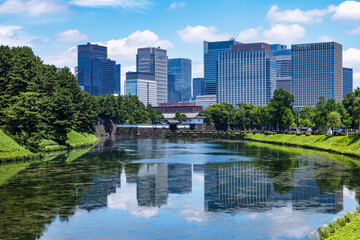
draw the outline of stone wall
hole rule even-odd
[[[139,128],[118,128],[115,136],[118,138],[135,139],[142,138],[146,139],[151,138],[156,139],[160,139],[164,138],[164,132],[170,132],[170,130],[168,129]]]
[[[96,125],[95,126],[95,136],[99,138],[106,137],[114,137],[116,136],[117,124],[113,123],[111,120],[107,120],[99,119]]]

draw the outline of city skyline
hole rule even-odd
[[[297,43],[309,43],[334,40],[342,44],[344,52],[344,67],[354,68],[354,87],[359,86],[360,72],[360,45],[359,41],[360,27],[360,2],[350,1],[315,2],[311,1],[296,2],[280,1],[272,2],[262,1],[255,3],[245,2],[238,4],[229,0],[219,3],[210,3],[202,1],[186,2],[135,0],[130,2],[121,0],[107,1],[86,1],[76,0],[68,2],[56,0],[52,1],[47,0],[29,1],[7,0],[0,3],[0,43],[12,46],[25,45],[33,47],[35,53],[41,56],[45,63],[53,64],[59,67],[67,66],[73,69],[76,65],[76,46],[85,42],[98,43],[108,47],[110,58],[122,64],[122,82],[127,71],[135,71],[135,60],[136,49],[142,47],[160,47],[168,50],[168,58],[188,58],[193,60],[193,77],[203,77],[203,52],[202,45],[203,41],[216,41],[229,40],[232,36],[236,40],[246,43],[259,42],[279,43],[289,45]],[[237,25],[227,24],[235,18],[239,20]],[[252,19],[250,23],[245,19]]]

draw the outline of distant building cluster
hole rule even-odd
[[[124,93],[138,96],[141,102],[155,106],[165,103],[181,103],[192,102],[203,109],[215,103],[227,102],[235,106],[239,102],[244,102],[259,106],[269,103],[276,89],[283,89],[293,94],[295,98],[294,107],[315,106],[320,95],[327,99],[332,98],[337,102],[341,101],[345,95],[353,90],[353,70],[342,66],[342,45],[335,42],[328,42],[301,44],[293,44],[289,50],[286,45],[277,44],[257,43],[242,43],[231,39],[227,41],[210,42],[204,41],[203,52],[204,56],[204,78],[192,78],[192,60],[185,58],[168,59],[167,51],[158,47],[138,48],[136,56],[136,72],[127,72],[126,76]],[[121,90],[121,66],[114,61],[107,58],[107,48],[96,44],[87,43],[87,45],[78,45],[78,65],[75,70],[79,85],[85,91],[95,96],[105,95],[109,93],[120,94]]]

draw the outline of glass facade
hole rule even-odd
[[[127,73],[126,74],[126,94],[134,95],[138,96],[139,99],[146,107],[149,103],[153,106],[157,106],[157,84],[155,80],[155,74],[144,73],[136,72],[129,72]]]
[[[343,97],[348,93],[352,91],[353,91],[353,69],[349,68],[343,68]]]
[[[136,59],[137,59],[136,65],[137,67],[137,72],[150,73],[155,75],[155,80],[157,84],[157,103],[167,102],[168,90],[168,71],[167,67],[168,67],[167,51],[159,48],[139,48],[138,50]]]
[[[117,64],[116,67],[116,80],[115,89],[115,93],[120,94],[121,92],[121,64]]]
[[[276,65],[270,45],[263,43],[262,48],[257,45],[252,45],[257,48],[250,48],[250,50],[240,50],[243,49],[249,49],[245,47],[244,48],[234,49],[234,51],[225,53],[219,53],[219,59],[218,92],[217,101],[218,103],[227,102],[235,106],[239,102],[244,102],[259,106],[269,103],[272,97],[276,87]]]
[[[168,59],[168,74],[174,76],[175,80],[171,82],[174,85],[172,86],[173,90],[168,92],[168,102],[187,102],[191,100],[191,75],[192,77],[191,59],[178,58],[174,59]]]
[[[294,106],[299,108],[305,106],[315,106],[320,96],[322,96],[326,99],[333,98],[337,102],[341,101],[343,96],[342,67],[342,45],[335,42],[326,42],[322,43],[317,43],[292,45],[291,54],[292,52],[292,71],[291,92],[295,98]]]
[[[204,72],[205,94],[208,95],[216,95],[217,93],[217,89],[218,83],[217,85],[218,67],[218,61],[219,53],[226,52],[230,52],[231,48],[232,45],[241,44],[241,43],[236,41],[232,39],[232,40],[227,41],[211,42],[204,41],[203,45],[204,49]]]
[[[109,93],[115,93],[117,86],[116,80],[117,82],[116,67],[120,74],[120,64],[117,68],[115,62],[107,58],[107,48],[96,44],[87,43],[86,45],[78,45],[78,71],[77,77],[79,86],[85,91],[95,96],[105,95]],[[118,86],[120,89],[120,82]]]
[[[200,96],[205,94],[204,91],[204,78],[194,78],[193,81],[193,99],[196,99],[197,96]]]
[[[286,45],[281,45],[277,44],[271,46],[272,48],[274,59],[276,62],[276,89],[283,89],[289,92],[291,92],[291,50],[287,50],[287,49]]]

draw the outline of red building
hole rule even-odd
[[[196,104],[192,102],[187,102],[183,103],[160,103],[158,107],[153,107],[154,109],[161,110],[163,114],[168,113],[174,113],[178,112],[183,113],[200,113],[202,109],[203,110],[202,106],[196,106]]]

